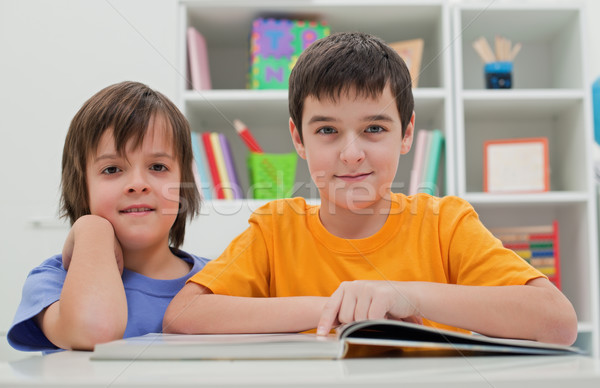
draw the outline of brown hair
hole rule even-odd
[[[410,73],[405,63],[399,55],[383,41],[375,36],[358,32],[332,34],[313,43],[301,54],[293,68],[289,80],[289,112],[302,140],[302,118],[304,101],[309,95],[318,99],[326,97],[335,101],[344,93],[355,91],[358,95],[377,98],[389,83],[401,119],[403,136],[411,118],[414,106]]]
[[[180,111],[167,97],[143,84],[128,81],[106,87],[87,100],[73,118],[68,131],[63,149],[60,216],[69,218],[72,225],[82,215],[90,214],[89,203],[89,196],[86,177],[86,166],[89,155],[96,151],[101,137],[105,131],[112,129],[116,148],[118,154],[124,154],[128,141],[132,139],[134,148],[141,146],[150,121],[157,116],[162,116],[170,126],[174,150],[180,166],[181,175],[179,212],[169,234],[170,245],[177,248],[183,243],[187,218],[192,218],[200,212],[200,196],[194,178],[192,166],[193,160],[189,123]]]

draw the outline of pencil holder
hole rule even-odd
[[[506,61],[499,61],[497,62],[491,62],[486,64],[484,68],[485,78],[486,84],[486,88],[491,89],[497,89],[512,88],[512,77],[513,63]]]
[[[297,153],[276,154],[258,153],[250,153],[248,157],[248,163],[250,182],[250,188],[254,199],[269,199],[286,198],[291,196],[295,181],[297,158]]]

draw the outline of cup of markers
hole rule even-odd
[[[495,50],[493,51],[485,38],[481,37],[473,42],[473,47],[484,63],[484,71],[485,85],[487,89],[507,89],[513,87],[513,63],[516,56],[521,48],[521,42],[512,46],[511,41],[501,36],[496,36],[495,43]]]
[[[270,199],[289,198],[293,193],[297,161],[297,157],[296,153],[265,153],[245,124],[238,120],[234,120],[233,124],[236,130],[250,151],[247,160],[249,174],[250,190],[254,199]]]

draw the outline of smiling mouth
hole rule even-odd
[[[153,209],[145,207],[142,207],[138,208],[131,208],[119,211],[122,213],[137,213],[148,212],[153,211]]]
[[[345,180],[360,180],[365,178],[372,174],[373,173],[363,173],[365,174],[349,175],[336,175],[337,178]]]

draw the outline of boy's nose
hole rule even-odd
[[[138,171],[131,171],[131,178],[128,182],[126,186],[126,191],[129,193],[138,193],[147,192],[151,189],[143,173]]]
[[[340,153],[340,157],[343,162],[348,164],[357,163],[363,161],[365,157],[365,153],[361,143],[360,137],[353,137],[348,139],[343,146]]]

